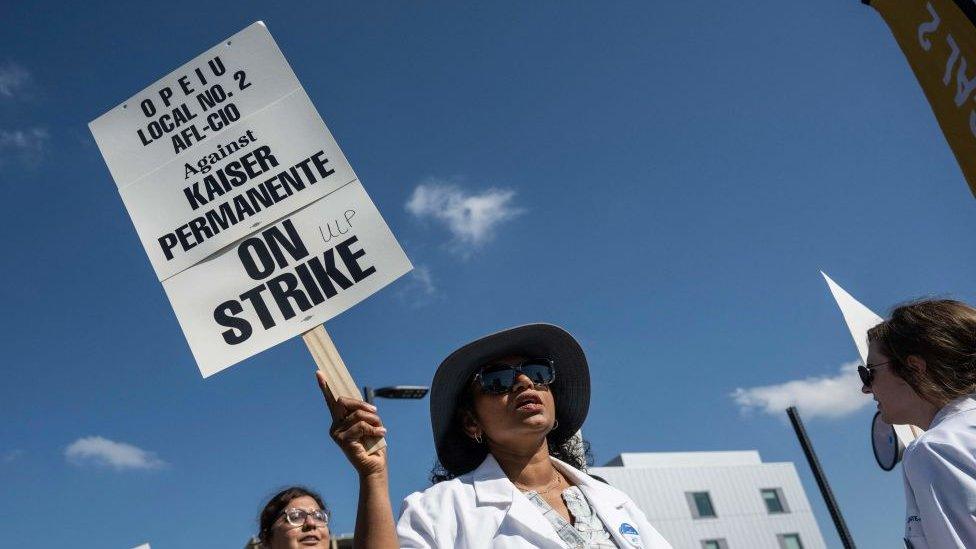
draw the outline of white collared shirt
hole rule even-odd
[[[440,482],[423,491],[412,494],[405,499],[397,527],[401,548],[513,548],[534,547],[563,549],[565,545],[551,524],[543,515],[505,475],[495,459],[490,454],[476,470],[451,480]],[[646,517],[624,493],[581,472],[553,457],[553,464],[573,484],[578,486],[621,548],[671,549],[670,545],[647,521]]]
[[[903,472],[906,496],[906,512],[905,539],[913,549],[976,548],[976,394],[953,400],[937,413],[928,430],[906,448],[903,461]]]

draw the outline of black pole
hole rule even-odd
[[[796,407],[787,407],[787,412],[813,474],[827,506],[844,548],[849,549],[854,549],[855,545],[824,473],[803,425]]]
[[[364,401],[369,404],[374,404],[375,396],[374,390],[368,386],[364,386],[363,390],[364,396]]]

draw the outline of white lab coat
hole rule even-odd
[[[970,395],[953,401],[938,412],[928,430],[906,448],[903,459],[903,468],[906,496],[906,514],[905,537],[914,549],[976,548],[976,395]]]
[[[523,495],[505,475],[495,459],[490,454],[476,470],[451,480],[439,482],[422,492],[413,493],[405,499],[397,527],[401,548],[523,548],[528,547],[551,548],[565,548],[565,544],[537,507]],[[579,487],[620,548],[671,549],[670,545],[648,522],[645,516],[627,495],[554,458],[553,463],[571,482]]]

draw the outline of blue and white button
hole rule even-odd
[[[623,538],[635,547],[642,547],[642,541],[638,530],[633,526],[627,523],[622,523],[619,528],[619,532]]]

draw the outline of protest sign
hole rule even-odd
[[[846,324],[856,346],[863,364],[867,364],[868,348],[868,330],[884,320],[854,298],[821,270],[822,275],[827,283],[830,291],[842,313]],[[916,438],[922,432],[919,427],[904,425],[893,425],[895,433],[905,447]]]
[[[258,229],[316,200],[357,177],[263,23],[255,23],[176,70],[92,122],[90,128],[116,182],[120,194],[159,280],[163,281]]]
[[[959,164],[973,194],[976,195],[976,83],[976,4],[971,0],[861,0],[876,9],[888,25],[909,63],[927,98],[941,128]]]
[[[263,23],[257,22],[202,54],[89,124],[150,260],[176,314],[204,378],[294,336],[302,334],[318,366],[326,373],[331,397],[362,397],[321,323],[341,313],[409,271],[412,267]],[[386,445],[379,439],[366,444],[371,451]]]

